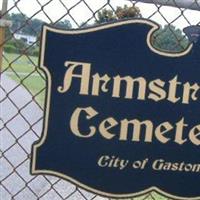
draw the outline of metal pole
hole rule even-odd
[[[3,0],[2,5],[2,14],[6,14],[5,13],[7,10],[8,0]]]
[[[2,69],[3,53],[3,45],[5,38],[5,26],[7,25],[2,22],[1,24],[0,27],[0,73]],[[3,14],[5,14],[7,10],[8,0],[3,0],[2,5],[1,15],[1,19],[0,20],[2,21],[5,19],[5,15]]]
[[[153,4],[157,4],[165,6],[170,6],[174,7],[183,8],[194,10],[200,11],[200,0],[166,0],[168,1],[160,0],[135,0],[132,1],[138,2]],[[133,0],[128,0],[131,1]]]

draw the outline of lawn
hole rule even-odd
[[[10,65],[15,71],[19,72],[28,73],[34,70],[36,68],[34,67],[38,65],[38,58],[36,57],[23,55],[8,53],[10,54],[6,53],[4,54],[3,63],[3,68],[9,70],[7,71],[11,71]]]
[[[123,199],[118,199],[119,200],[172,200],[172,199],[167,198],[160,195],[158,193],[152,192],[152,193],[139,197],[135,198]],[[116,200],[116,199],[112,199],[112,200]]]
[[[22,85],[25,89],[29,91],[34,98],[33,98],[42,108],[44,104],[45,91],[46,85],[44,73],[38,68],[38,58],[36,57],[22,55],[22,56],[18,54],[9,54],[5,53],[4,55],[3,64],[3,72],[7,75],[13,80]]]

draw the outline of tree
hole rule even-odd
[[[32,19],[29,19],[26,15],[19,13],[13,13],[10,15],[8,15],[8,19],[12,21],[11,32],[19,32],[26,35],[32,35],[37,37],[40,35],[42,26],[45,22],[41,20],[36,18]],[[70,21],[68,20],[63,20],[65,21],[60,21],[55,24],[56,27],[59,28],[68,29],[72,27]]]
[[[140,9],[139,8],[135,6],[131,6],[129,7],[126,5],[123,6],[125,7],[117,7],[116,11],[116,15],[118,19],[134,18],[138,18],[142,16],[140,12]]]
[[[37,19],[29,19],[26,15],[19,13],[13,13],[7,17],[11,22],[12,20],[11,32],[19,32],[24,34],[36,36],[40,33],[42,24],[45,23],[41,20]]]
[[[101,23],[111,22],[116,20],[119,19],[133,18],[137,18],[141,17],[140,10],[139,8],[135,6],[136,5],[130,6],[124,5],[124,7],[117,7],[115,13],[114,11],[110,9],[106,9],[106,8],[101,11],[98,12],[97,17],[96,23],[100,24]]]
[[[5,45],[4,51],[8,53],[25,53],[29,55],[37,56],[39,52],[38,47],[38,45],[33,45],[30,49],[29,46],[26,42],[21,39],[16,41],[13,37],[13,33],[19,33],[27,35],[31,35],[39,38],[41,32],[42,26],[45,22],[39,19],[33,18],[35,19],[29,19],[26,15],[19,13],[13,13],[9,15],[7,15],[7,19],[11,21],[12,21],[12,25],[10,28],[6,28],[6,41],[8,38],[8,40]],[[72,27],[70,21],[66,20],[62,21],[60,21],[55,24],[55,27],[64,29],[68,29]]]
[[[152,42],[154,47],[155,46],[158,49],[167,51],[176,52],[183,51],[188,45],[188,39],[184,36],[182,31],[179,29],[171,25],[165,25],[164,27],[154,33],[153,40]]]
[[[33,35],[38,37],[40,35],[42,26],[44,23],[42,20],[36,19],[32,19],[29,23],[29,28],[28,26],[24,33],[30,35],[34,34]]]
[[[153,40],[152,42],[154,47],[160,50],[175,52],[179,52],[184,50],[188,45],[188,40],[184,36],[183,32],[179,29],[171,25],[167,25],[165,26],[160,28],[160,30],[156,31],[153,36]],[[100,24],[101,23],[110,22],[114,21],[118,19],[135,18],[137,18],[142,17],[139,9],[135,6],[130,6],[125,5],[124,7],[117,7],[116,11],[115,12],[111,10],[107,9],[103,9],[102,11],[98,12],[97,17],[96,23]]]
[[[55,27],[63,29],[71,29],[72,27],[72,26],[69,20],[63,20],[65,21],[60,21],[55,24]]]
[[[104,10],[98,12],[97,15],[96,23],[99,24],[113,21],[117,19],[117,18],[114,12],[111,10],[104,8],[106,9],[102,9]]]

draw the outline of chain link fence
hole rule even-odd
[[[52,176],[34,176],[30,175],[30,162],[31,146],[41,135],[44,111],[44,96],[46,88],[45,76],[38,68],[38,56],[41,25],[45,23],[51,24],[63,28],[79,28],[89,26],[99,23],[105,23],[112,20],[117,20],[122,18],[141,17],[153,20],[162,25],[161,28],[154,36],[154,44],[157,48],[169,51],[181,51],[188,46],[188,42],[187,37],[183,34],[182,29],[187,26],[200,24],[200,11],[177,7],[168,7],[157,4],[152,0],[152,4],[147,4],[139,2],[122,0],[100,0],[98,1],[86,0],[8,0],[8,10],[2,14],[1,18],[7,19],[12,21],[12,26],[5,29],[5,37],[0,46],[4,46],[3,57],[3,62],[1,70],[0,91],[0,174],[0,200],[7,200],[11,199],[20,200],[33,200],[37,199],[46,200],[62,200],[66,199],[73,200],[103,200],[104,198],[88,192],[68,182]],[[170,200],[154,192],[153,192],[149,194],[135,199],[140,200]]]

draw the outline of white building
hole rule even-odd
[[[28,44],[29,45],[30,45],[36,42],[37,41],[37,37],[29,35],[22,34],[18,33],[15,33],[14,36],[16,40],[22,40]]]

